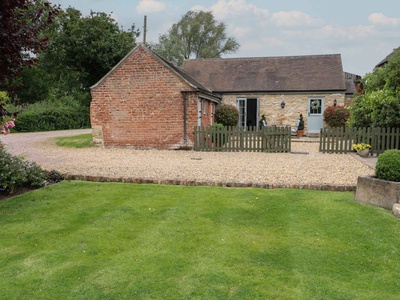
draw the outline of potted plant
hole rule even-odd
[[[356,143],[358,144],[353,144],[353,148],[356,152],[357,150],[357,154],[362,157],[367,157],[370,151],[371,147],[371,145],[370,144],[362,143]]]
[[[302,114],[300,114],[299,121],[299,123],[297,131],[297,137],[302,137],[304,132],[304,122]]]
[[[262,128],[267,126],[267,121],[265,115],[263,114],[259,122],[259,128],[262,129]]]

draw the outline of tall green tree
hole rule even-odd
[[[139,31],[136,29],[134,23],[128,31],[124,31],[110,15],[102,12],[91,12],[89,16],[84,16],[77,10],[71,7],[62,13],[56,27],[52,28],[51,43],[48,49],[41,60],[46,68],[50,70],[56,70],[59,76],[69,81],[73,80],[78,81],[83,89],[87,89],[96,82],[103,76],[129,52],[136,44],[136,39],[139,35]]]
[[[140,35],[134,24],[127,32],[108,14],[101,12],[92,12],[87,16],[83,16],[79,10],[70,7],[65,10],[61,10],[52,27],[48,28],[47,32],[50,38],[49,47],[39,57],[39,68],[32,70],[25,70],[20,78],[22,88],[19,89],[18,94],[22,102],[33,103],[44,99],[39,97],[48,97],[59,98],[68,95],[88,105],[90,100],[89,87],[98,81],[136,45],[136,38]],[[37,87],[41,87],[39,92]]]
[[[239,48],[239,44],[234,37],[227,37],[225,23],[221,22],[217,22],[211,12],[197,11],[188,11],[178,23],[174,24],[167,34],[159,36],[159,43],[151,46],[155,51],[168,60],[177,64],[182,65],[184,59],[195,58],[219,58],[221,55],[236,52]]]
[[[353,106],[350,109],[351,116],[350,125],[356,127],[366,127],[370,126],[383,127],[400,127],[400,51],[398,51],[390,58],[385,66],[380,68],[376,68],[373,72],[366,75],[362,81],[363,93],[358,95],[354,100]]]

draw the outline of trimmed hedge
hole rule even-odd
[[[375,173],[376,177],[380,179],[385,180],[391,181],[400,182],[400,150],[393,149],[391,150],[387,150],[383,153],[378,156]]]
[[[89,108],[81,106],[76,102],[66,97],[65,102],[53,102],[49,101],[39,102],[28,106],[21,112],[18,115],[15,122],[15,131],[22,132],[48,131],[86,128],[90,128],[90,123]]]

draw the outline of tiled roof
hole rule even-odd
[[[206,92],[211,92],[199,82],[195,79],[193,78],[183,70],[177,66],[163,58],[163,57],[159,55],[155,52],[150,50],[147,51],[151,52],[154,55],[170,68],[182,78],[188,82],[199,90]]]
[[[391,57],[396,53],[396,51],[400,50],[400,47],[396,48],[388,55],[374,67],[377,67],[375,68],[380,67],[386,64]]]
[[[343,91],[346,89],[340,53],[329,55],[292,56],[282,57],[237,58],[219,59],[197,59],[184,61],[182,68],[185,72],[213,92],[262,92],[315,91]]]

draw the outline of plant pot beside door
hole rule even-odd
[[[297,135],[297,137],[302,137],[304,132],[304,122],[302,114],[300,114],[299,121],[299,123],[298,128],[296,133]]]

